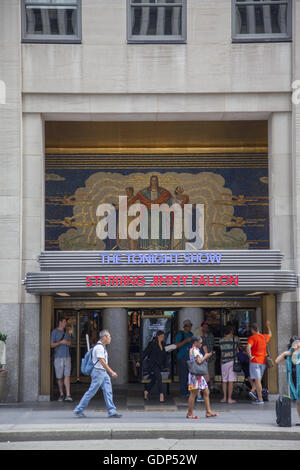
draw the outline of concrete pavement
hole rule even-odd
[[[108,419],[106,413],[97,407],[97,402],[92,402],[86,411],[88,418],[84,419],[79,419],[74,416],[73,411],[75,404],[60,403],[54,402],[48,403],[22,404],[12,405],[0,404],[0,442],[19,441],[87,440],[104,439],[108,440],[125,439],[157,439],[161,438],[181,440],[200,439],[235,439],[300,441],[300,427],[280,428],[275,423],[275,401],[259,406],[248,403],[237,403],[233,405],[217,403],[213,403],[213,409],[220,414],[217,418],[205,419],[204,404],[197,404],[195,412],[199,415],[199,420],[189,420],[185,418],[186,410],[179,411],[165,405],[154,407],[149,411],[125,411],[119,410],[124,416],[120,419]],[[293,404],[293,425],[297,422],[298,418],[295,406]]]
[[[107,451],[123,450],[135,452],[141,450],[161,450],[175,452],[185,450],[260,450],[300,450],[300,441],[280,440],[241,440],[225,439],[216,441],[212,439],[199,439],[187,440],[165,439],[161,438],[157,439],[105,440],[84,440],[62,441],[42,441],[12,442],[0,442],[0,450],[51,450],[58,451],[79,450],[83,451],[88,450]]]

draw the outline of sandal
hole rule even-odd
[[[187,414],[186,417],[188,419],[198,419],[198,416],[194,415],[191,415]]]
[[[206,418],[218,417],[217,416],[219,415],[216,413],[206,413]]]

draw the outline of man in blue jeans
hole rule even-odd
[[[178,332],[175,339],[175,343],[178,349],[177,358],[178,358],[179,374],[180,396],[185,397],[189,395],[188,390],[188,373],[189,373],[187,365],[187,361],[189,358],[189,351],[191,339],[193,335],[191,331],[192,327],[192,322],[188,319],[183,322],[183,331]]]
[[[120,418],[122,415],[118,413],[114,404],[113,399],[112,386],[110,377],[115,378],[117,377],[117,373],[112,370],[108,365],[108,356],[106,346],[111,343],[111,337],[108,330],[102,330],[99,336],[99,340],[93,349],[92,356],[93,363],[95,364],[91,374],[91,384],[88,390],[84,395],[74,411],[75,415],[80,418],[85,417],[84,410],[88,405],[90,400],[94,397],[100,387],[103,392],[104,398],[108,411],[108,418]]]

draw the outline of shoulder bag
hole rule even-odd
[[[269,347],[266,337],[264,336],[266,343],[267,349],[266,364],[267,368],[271,369],[274,365],[272,358],[270,354]]]
[[[203,376],[207,375],[208,373],[208,365],[206,360],[204,361],[200,364],[194,359],[192,360],[187,360],[187,366],[189,371],[192,375]]]
[[[234,338],[233,339],[233,347],[234,357],[233,372],[238,373],[240,373],[242,371],[242,367],[240,362],[237,356],[235,344],[236,344]]]

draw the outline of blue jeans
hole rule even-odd
[[[100,387],[103,393],[105,402],[108,410],[108,415],[113,415],[117,413],[117,411],[113,401],[113,397],[111,380],[109,374],[105,370],[99,369],[94,368],[91,374],[91,383],[89,388],[82,398],[80,402],[77,406],[74,411],[82,413],[88,405],[90,400],[94,397]]]

